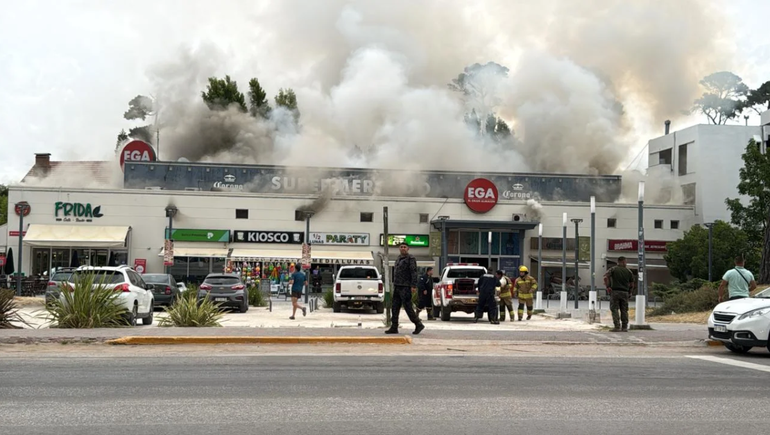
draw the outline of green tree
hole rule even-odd
[[[123,115],[124,119],[131,121],[140,120],[144,121],[149,117],[154,117],[153,124],[146,124],[131,128],[127,133],[123,130],[118,134],[116,144],[116,151],[127,141],[132,138],[141,140],[150,143],[154,143],[153,132],[158,133],[157,140],[159,140],[158,125],[158,110],[156,101],[151,97],[142,95],[138,95],[128,102],[129,108]]]
[[[237,82],[232,80],[228,74],[224,79],[218,79],[214,77],[209,78],[209,83],[206,91],[201,94],[202,98],[211,110],[222,110],[234,105],[241,111],[245,113],[247,110],[244,94],[238,90]]]
[[[266,91],[261,86],[257,78],[252,78],[249,82],[249,90],[248,94],[249,102],[249,111],[253,117],[260,116],[265,119],[268,118],[271,108],[268,102]]]
[[[726,199],[726,204],[731,213],[731,222],[742,229],[748,236],[753,247],[761,251],[761,262],[759,270],[758,282],[765,284],[770,282],[770,210],[770,156],[762,153],[758,144],[753,139],[750,140],[742,157],[744,165],[739,172],[740,181],[738,185],[738,193],[749,198],[747,206],[738,198]]]
[[[664,256],[671,275],[683,282],[692,279],[708,279],[708,229],[703,226],[695,225],[689,230],[685,232],[683,238],[673,242],[668,243],[668,253]],[[738,255],[744,255],[746,259],[746,266],[749,270],[756,271],[759,265],[759,251],[750,243],[746,232],[723,221],[717,221],[713,224],[712,235],[712,279],[717,280],[728,270],[734,267],[734,258]]]
[[[742,104],[743,109],[748,109],[753,110],[758,114],[770,109],[770,81],[764,83],[759,87],[748,92],[746,100]]]
[[[448,85],[449,89],[463,94],[463,98],[471,109],[465,116],[465,122],[472,130],[481,136],[487,136],[498,142],[509,139],[513,136],[513,132],[505,121],[497,116],[494,110],[500,103],[497,91],[498,84],[508,76],[509,68],[493,62],[489,62],[483,65],[478,63],[468,66]]]
[[[8,209],[8,188],[4,185],[0,185],[0,225],[3,225],[7,223]]]
[[[733,119],[739,115],[743,109],[743,102],[749,91],[748,86],[744,84],[740,77],[730,72],[724,71],[711,74],[703,78],[700,83],[705,90],[701,97],[695,100],[692,110],[693,113],[698,112],[703,113],[709,119],[710,123],[721,125],[726,124],[728,120]]]
[[[275,102],[277,106],[281,106],[292,112],[296,121],[298,121],[300,116],[298,108],[297,98],[295,92],[290,88],[285,89],[285,91],[282,87],[279,91],[278,95],[274,97]]]

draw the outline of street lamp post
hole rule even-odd
[[[646,297],[647,291],[645,272],[645,260],[644,215],[643,211],[644,205],[644,188],[645,184],[642,180],[638,186],[638,223],[639,227],[638,238],[638,288],[635,305],[636,319],[636,323],[635,328],[640,329],[647,329],[645,322]]]
[[[567,303],[566,280],[566,273],[567,265],[566,260],[567,226],[567,222],[568,218],[567,213],[563,213],[563,219],[562,256],[562,282],[560,296],[560,309],[561,313],[566,313]]]
[[[576,311],[579,307],[579,303],[578,299],[579,293],[579,232],[579,224],[582,223],[583,219],[570,219],[575,225],[575,260],[574,295],[575,299],[574,306]]]
[[[590,230],[590,238],[591,236],[590,245],[590,286],[591,284],[589,295],[589,310],[595,310],[596,308],[597,297],[595,283],[595,250],[596,210],[595,197],[590,197],[590,211],[591,215]]]
[[[309,211],[305,213],[306,226],[305,231],[305,243],[310,247],[310,220],[314,213]],[[309,284],[310,272],[310,268],[305,269],[305,287],[306,285],[304,301],[307,304],[309,300],[309,296],[310,288]],[[312,260],[310,265],[312,268]]]
[[[16,271],[17,277],[17,296],[22,296],[22,282],[23,260],[23,249],[24,227],[23,223],[25,214],[29,213],[30,205],[25,200],[14,205],[19,216],[19,234],[18,251],[17,255],[18,261],[18,270]]]
[[[708,281],[712,283],[712,251],[713,229],[713,223],[706,223],[705,225],[708,229]]]
[[[173,205],[170,205],[165,208],[166,216],[168,219],[168,230],[166,240],[172,241],[173,223],[173,219],[178,211],[177,207]],[[166,264],[165,269],[166,274],[169,274],[170,266]],[[165,255],[165,249],[164,252]]]
[[[537,277],[538,289],[536,293],[536,303],[534,313],[540,313],[544,312],[542,305],[542,285],[543,287],[542,278],[542,244],[543,226],[540,222],[538,229],[538,268]]]

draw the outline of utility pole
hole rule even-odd
[[[563,226],[562,249],[562,282],[560,294],[560,313],[566,317],[567,298],[566,283],[566,273],[567,268],[566,257],[567,229],[567,223],[568,217],[567,213],[563,213]]]
[[[25,200],[14,205],[19,216],[19,226],[18,258],[17,283],[17,296],[22,296],[22,282],[23,260],[23,249],[24,227],[23,223],[25,214],[30,210],[30,206]]]
[[[305,213],[306,221],[305,238],[305,242],[310,250],[310,220],[313,214],[313,213],[309,211]],[[310,272],[310,267],[312,267],[312,259],[311,263],[307,269],[305,269],[305,288],[306,286],[304,302],[307,304],[309,300],[309,296],[310,288],[309,284]]]
[[[392,295],[390,283],[390,272],[389,247],[388,216],[388,206],[383,207],[383,240],[385,260],[383,266],[383,271],[385,291],[385,296],[386,327],[390,328],[392,323],[390,306],[392,303]]]
[[[536,295],[535,313],[540,313],[544,312],[542,305],[542,297],[543,295],[542,290],[543,286],[542,279],[542,244],[543,226],[541,222],[538,227],[538,282],[538,289]]]
[[[644,226],[644,216],[643,212],[644,204],[644,181],[640,181],[638,189],[638,223],[639,227],[638,232],[638,289],[635,303],[636,321],[636,325],[634,325],[636,329],[649,329],[649,326],[645,324],[646,297],[647,291],[646,287],[645,266],[645,249]]]
[[[713,223],[708,223],[704,225],[706,225],[708,229],[708,281],[712,283],[712,247],[713,227]]]
[[[596,217],[596,210],[595,197],[590,197],[590,210],[591,214],[590,231],[590,242],[591,246],[590,251],[590,281],[589,304],[589,310],[595,310],[596,308],[597,297],[595,283],[595,261]]]
[[[575,298],[574,307],[576,311],[579,307],[579,303],[578,299],[579,293],[579,254],[579,225],[584,219],[573,219],[571,220],[575,225],[575,266],[574,289],[574,294]]]

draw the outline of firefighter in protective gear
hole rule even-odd
[[[519,276],[514,283],[514,291],[518,300],[518,320],[522,321],[524,313],[524,309],[525,303],[527,308],[527,320],[531,319],[533,308],[533,296],[537,289],[537,283],[536,279],[530,276],[527,267],[521,266],[519,269]]]
[[[510,321],[514,321],[515,317],[513,309],[513,304],[512,300],[513,294],[512,290],[513,286],[513,282],[506,276],[504,271],[498,270],[496,274],[500,285],[499,296],[500,300],[499,309],[500,320],[505,321],[506,316],[505,314],[506,308],[510,316]]]

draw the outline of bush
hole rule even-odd
[[[684,291],[671,297],[664,302],[663,306],[655,309],[650,316],[658,316],[667,315],[673,313],[681,313],[711,311],[718,303],[718,291],[712,284],[707,284],[696,290],[692,291]]]
[[[9,289],[0,289],[0,329],[21,329],[21,326],[15,325],[19,323],[30,326],[21,316],[19,313],[19,307],[17,302],[14,298],[15,292]]]
[[[260,290],[258,286],[250,289],[249,292],[249,305],[255,307],[263,307],[267,306],[267,299],[265,294]]]
[[[159,326],[164,327],[176,326],[177,327],[221,327],[219,322],[225,313],[217,304],[205,297],[201,302],[198,302],[198,291],[191,288],[182,295],[169,307],[163,307],[168,316],[160,319]]]
[[[331,308],[333,307],[334,299],[334,295],[332,290],[328,290],[323,293],[324,307],[327,308]]]
[[[75,284],[60,285],[60,293],[63,298],[54,299],[46,308],[48,318],[51,322],[51,327],[56,328],[87,329],[92,328],[105,328],[129,326],[126,309],[117,302],[119,294],[101,283],[95,284],[94,274],[82,274]]]

